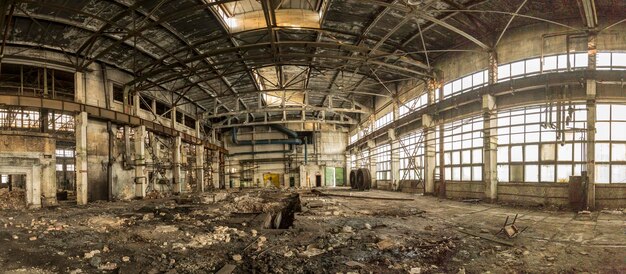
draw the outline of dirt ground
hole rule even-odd
[[[0,273],[216,273],[281,273],[605,273],[626,273],[626,214],[621,209],[584,214],[550,209],[511,207],[493,204],[467,203],[411,194],[378,191],[354,192],[347,190],[323,190],[329,196],[309,191],[244,190],[209,194],[122,202],[100,202],[81,207],[67,203],[55,208],[36,210],[10,209],[0,210]],[[507,215],[511,217],[519,213],[516,225],[520,228],[529,227],[514,239],[494,235],[500,230]],[[364,199],[359,197],[400,198],[405,200]]]

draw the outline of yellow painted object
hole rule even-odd
[[[263,176],[263,186],[266,187],[270,187],[270,184],[275,186],[276,188],[280,188],[280,185],[279,174],[271,173],[265,173]]]

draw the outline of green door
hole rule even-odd
[[[335,174],[336,186],[343,186],[345,185],[344,168],[338,167],[336,168],[335,169]]]
[[[331,186],[329,187],[335,186],[335,168],[333,167],[326,167],[325,170],[325,179],[324,186]]]

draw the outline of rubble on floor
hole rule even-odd
[[[545,218],[546,213],[529,211],[519,215],[517,223],[531,228],[514,239],[505,238],[509,245],[498,242],[503,240],[495,236],[506,216],[517,213],[481,204],[470,204],[425,197],[414,199],[404,194],[406,199],[378,199],[393,196],[397,193],[372,191],[373,199],[344,198],[353,193],[340,193],[336,196],[324,196],[308,191],[245,190],[208,193],[198,195],[188,194],[164,198],[108,203],[94,203],[84,207],[67,206],[54,209],[21,212],[8,210],[0,212],[0,240],[4,243],[0,253],[0,263],[6,270],[39,269],[52,273],[338,273],[435,273],[514,272],[565,272],[598,271],[599,264],[609,271],[619,269],[619,249],[605,248],[590,249],[582,244],[592,239],[556,239],[560,234],[546,234],[557,230],[530,224]],[[615,212],[600,213],[609,218],[625,218]],[[567,230],[576,224],[562,225],[560,220],[556,225]],[[604,230],[598,239],[610,240]],[[500,210],[498,214],[481,213],[489,210]],[[556,211],[554,219],[564,215]],[[613,246],[621,244],[612,239]],[[357,195],[371,195],[365,191]]]
[[[8,188],[0,188],[0,210],[20,210],[26,208],[26,193],[24,189],[14,187],[10,192]]]

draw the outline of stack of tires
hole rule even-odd
[[[372,181],[371,174],[368,168],[361,168],[356,170],[352,170],[350,173],[350,185],[352,189],[364,190],[368,190],[371,189]]]

